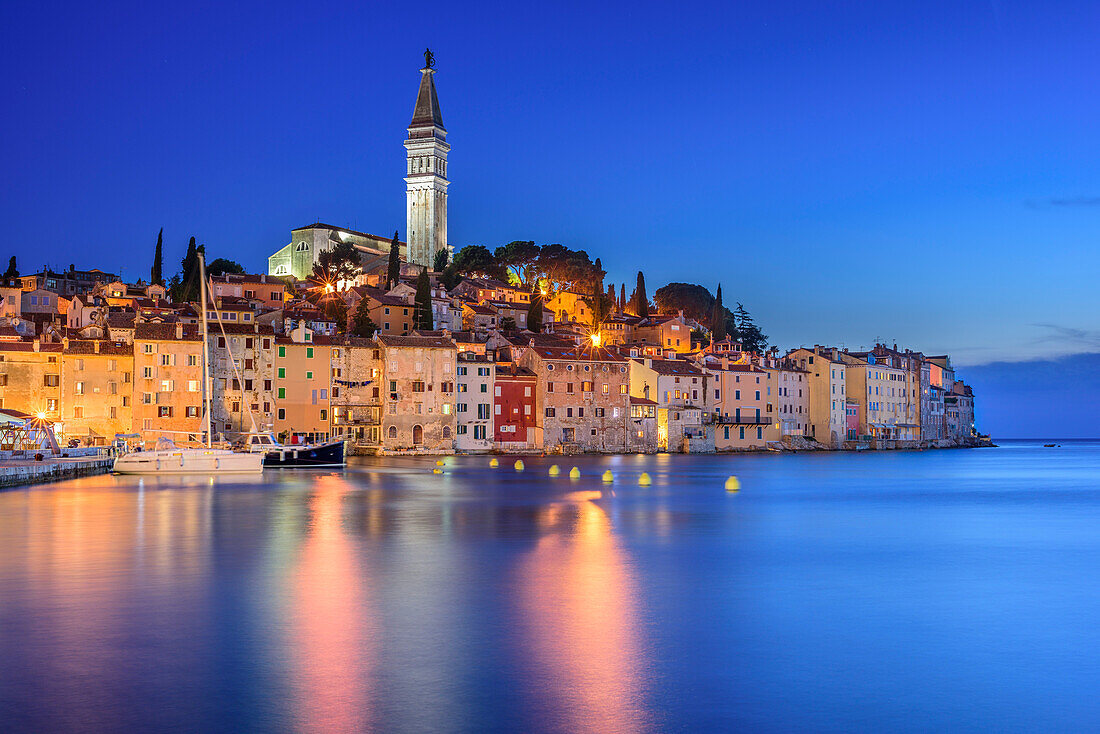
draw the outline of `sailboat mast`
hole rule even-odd
[[[207,287],[204,254],[200,251],[198,254],[200,279],[201,283],[200,291],[201,297],[202,349],[203,389],[203,406],[205,418],[206,448],[212,448],[212,429],[210,403],[210,397],[212,390],[208,337],[207,304]]]

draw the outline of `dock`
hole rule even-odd
[[[111,470],[114,459],[107,455],[98,454],[87,456],[59,457],[45,457],[40,462],[32,458],[0,459],[0,487],[4,488],[41,483],[83,476],[106,473]]]

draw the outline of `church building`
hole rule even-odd
[[[452,249],[447,240],[448,153],[450,149],[434,82],[435,62],[430,51],[425,51],[425,66],[420,70],[421,79],[412,119],[407,129],[406,150],[406,241],[398,241],[401,260],[431,268],[439,251]],[[302,280],[310,276],[321,252],[341,242],[351,242],[359,252],[361,264],[368,271],[388,259],[392,238],[360,232],[318,222],[292,231],[291,242],[269,257],[268,274],[281,277],[290,276]]]

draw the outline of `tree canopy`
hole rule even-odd
[[[514,285],[531,288],[540,274],[539,269],[539,259],[541,248],[532,241],[514,241],[508,244],[498,247],[493,254],[495,261],[506,273],[510,282]]]
[[[371,338],[377,330],[378,332],[378,327],[371,318],[370,313],[370,304],[368,298],[361,298],[353,315],[352,332],[354,336],[365,338]]]
[[[245,270],[242,265],[234,261],[224,258],[217,258],[207,265],[207,273],[212,276],[228,274],[245,274]]]
[[[10,278],[19,277],[19,273],[17,267],[16,257],[14,255],[10,257],[8,266],[3,277]]]
[[[458,273],[470,276],[503,277],[503,269],[499,266],[491,252],[484,245],[468,245],[455,254],[453,264]]]
[[[386,290],[390,289],[399,282],[400,276],[399,241],[399,232],[395,230],[388,256],[386,286]]]
[[[163,274],[163,228],[161,228],[158,234],[153,263],[150,273],[151,277],[150,282],[157,285],[164,285]]]
[[[314,264],[312,278],[327,286],[331,284],[334,288],[338,282],[353,279],[361,269],[359,253],[351,242],[334,242],[332,247],[318,252],[318,261]]]
[[[427,270],[425,269],[420,272],[417,282],[414,305],[414,328],[421,330],[434,330],[433,320],[430,279]]]
[[[686,318],[691,318],[705,324],[712,321],[715,298],[709,291],[701,285],[677,282],[672,282],[658,289],[654,294],[654,299],[659,310],[663,313],[671,314],[682,310]]]

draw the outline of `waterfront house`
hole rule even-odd
[[[473,352],[459,352],[457,356],[456,373],[455,417],[456,425],[455,449],[465,453],[486,452],[493,448],[494,436],[494,419],[496,390],[495,379],[495,363],[492,356]]]
[[[494,366],[495,377],[493,411],[495,448],[507,451],[522,451],[542,448],[540,443],[535,442],[538,414],[536,374],[512,362],[497,362]]]
[[[345,336],[333,342],[331,348],[332,383],[330,396],[331,416],[331,436],[348,440],[350,453],[373,453],[381,447],[382,375],[383,366],[380,346],[375,340]]]
[[[133,348],[134,362],[133,395],[133,432],[141,434],[143,443],[152,446],[160,436],[169,438],[181,444],[199,442],[203,439],[204,426],[202,404],[202,339],[199,327],[178,323],[156,323],[144,322],[135,324]]]
[[[846,364],[838,358],[840,351],[834,348],[826,348],[816,344],[812,349],[801,348],[790,351],[787,355],[805,374],[809,384],[809,406],[810,436],[826,447],[840,449],[847,435],[847,417]],[[857,403],[859,397],[853,396]]]
[[[454,449],[456,422],[454,413],[457,348],[453,341],[446,337],[383,335],[375,337],[382,349],[383,383],[382,448],[386,453],[451,453]]]
[[[533,440],[548,451],[569,452],[620,452],[628,449],[626,429],[629,410],[629,371],[626,359],[614,352],[588,344],[566,347],[540,346],[534,345],[523,350],[519,363],[537,376],[536,402],[541,412]]]
[[[61,396],[63,432],[66,439],[77,439],[87,446],[103,446],[111,444],[116,434],[127,434],[133,430],[133,378],[134,364],[133,345],[99,340],[66,340],[62,341]]]

